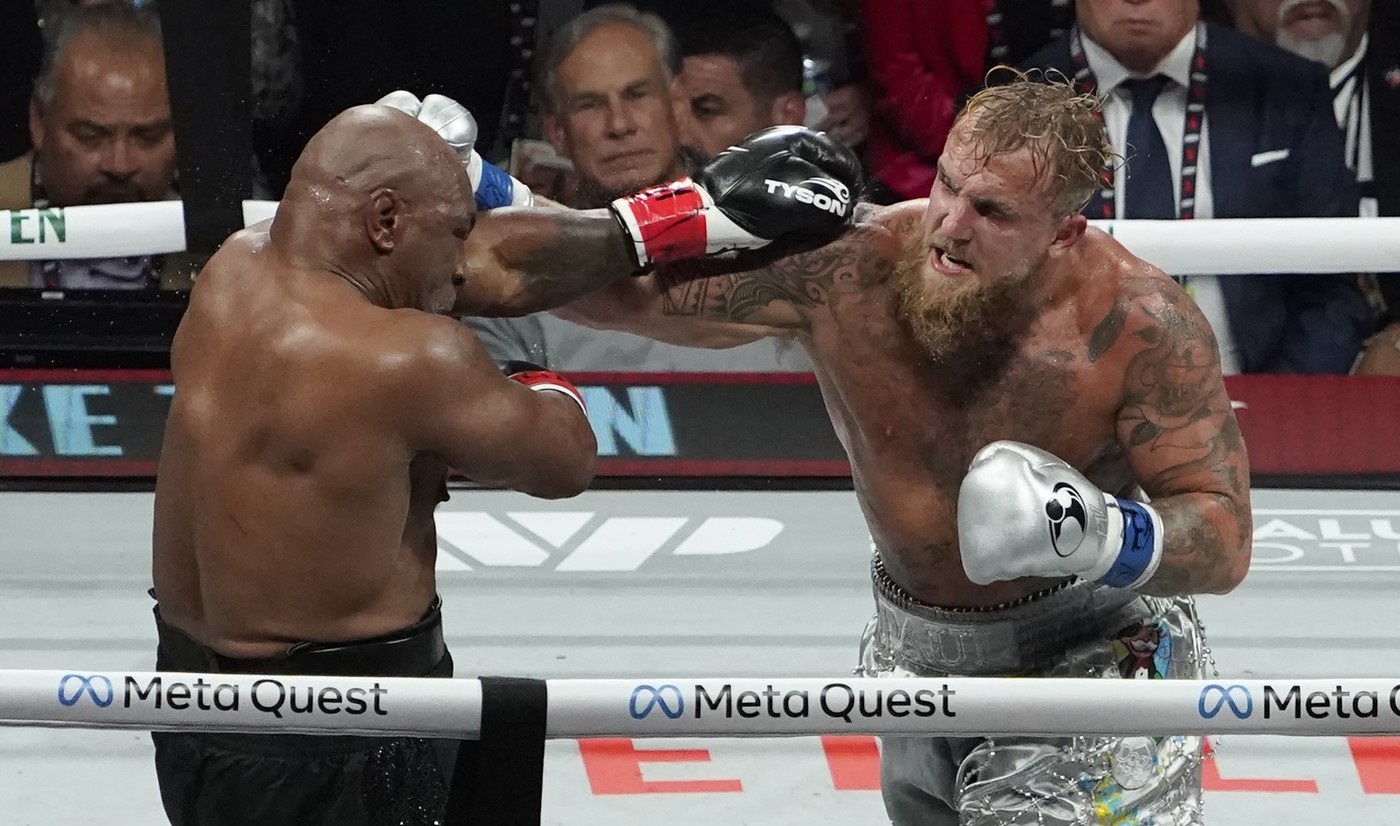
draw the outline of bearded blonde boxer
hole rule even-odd
[[[884,208],[860,206],[854,224],[833,244],[743,272],[712,275],[685,263],[662,266],[647,280],[626,279],[568,306],[578,320],[696,346],[725,346],[773,335],[798,341],[812,361],[833,424],[851,462],[855,493],[873,539],[874,616],[862,639],[859,670],[866,675],[1060,676],[1171,679],[1201,677],[1204,645],[1190,595],[1231,592],[1249,569],[1251,525],[1247,452],[1222,379],[1217,343],[1198,306],[1172,279],[1095,228],[1080,214],[1113,157],[1093,100],[1062,84],[1018,80],[972,97],[952,129],[928,198]],[[1113,822],[1200,823],[1202,742],[1197,738],[884,738],[881,791],[895,824],[1075,824]]]

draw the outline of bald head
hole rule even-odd
[[[356,106],[338,115],[312,137],[293,168],[287,196],[293,198],[311,196],[314,203],[324,206],[328,195],[367,196],[379,187],[397,189],[405,198],[435,198],[447,203],[464,200],[470,203],[470,182],[462,164],[445,142],[428,127],[400,111],[381,105]]]
[[[392,306],[409,306],[441,312],[452,305],[452,283],[461,280],[459,248],[473,224],[475,208],[469,176],[455,153],[433,130],[397,109],[379,105],[364,105],[342,112],[312,137],[293,168],[292,175],[271,227],[272,242],[290,258],[305,260],[366,282],[376,280],[386,285],[380,292],[407,296],[390,300]]]

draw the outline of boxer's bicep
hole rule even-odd
[[[1219,351],[1211,328],[1199,309],[1181,290],[1169,288],[1162,294],[1136,303],[1125,319],[1122,333],[1135,348],[1125,370],[1122,402],[1116,432],[1135,476],[1161,514],[1165,533],[1165,557],[1152,585],[1164,593],[1228,590],[1247,570],[1252,520],[1249,499],[1249,470],[1246,450],[1221,373]]]
[[[561,392],[531,389],[501,376],[481,381],[471,399],[462,400],[446,409],[456,441],[446,458],[452,467],[467,477],[482,484],[503,486],[538,497],[557,498],[577,495],[591,483],[597,451],[596,440],[585,414],[577,401]]]
[[[458,472],[482,484],[504,486],[538,496],[551,497],[575,495],[591,480],[596,452],[595,437],[584,413],[575,402],[558,392],[535,392],[505,377],[477,340],[453,321],[448,328],[438,324],[403,396],[412,400],[412,448],[438,456]]]

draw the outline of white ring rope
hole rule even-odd
[[[1113,233],[1129,250],[1173,275],[1259,273],[1335,273],[1400,271],[1400,218],[1297,218],[1289,219],[1222,219],[1179,221],[1108,220],[1090,222]],[[184,209],[180,201],[0,211],[0,260],[96,258],[175,252],[185,249]],[[277,202],[248,200],[243,203],[245,226],[273,216]]]
[[[1400,678],[1270,680],[1157,680],[970,678],[774,678],[664,679],[549,679],[547,738],[712,736],[733,737],[839,734],[1099,735],[1110,736],[1196,734],[1351,735],[1400,733]],[[0,670],[0,725],[103,729],[383,735],[477,738],[480,728],[483,689],[477,679],[274,676],[127,672]]]

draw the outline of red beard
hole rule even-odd
[[[1000,373],[1015,353],[1036,312],[1031,300],[1034,267],[1019,275],[1013,274],[982,283],[973,275],[949,283],[947,289],[930,288],[924,281],[924,266],[930,251],[922,235],[907,242],[893,275],[897,314],[931,362],[947,370],[949,396],[960,399]]]

